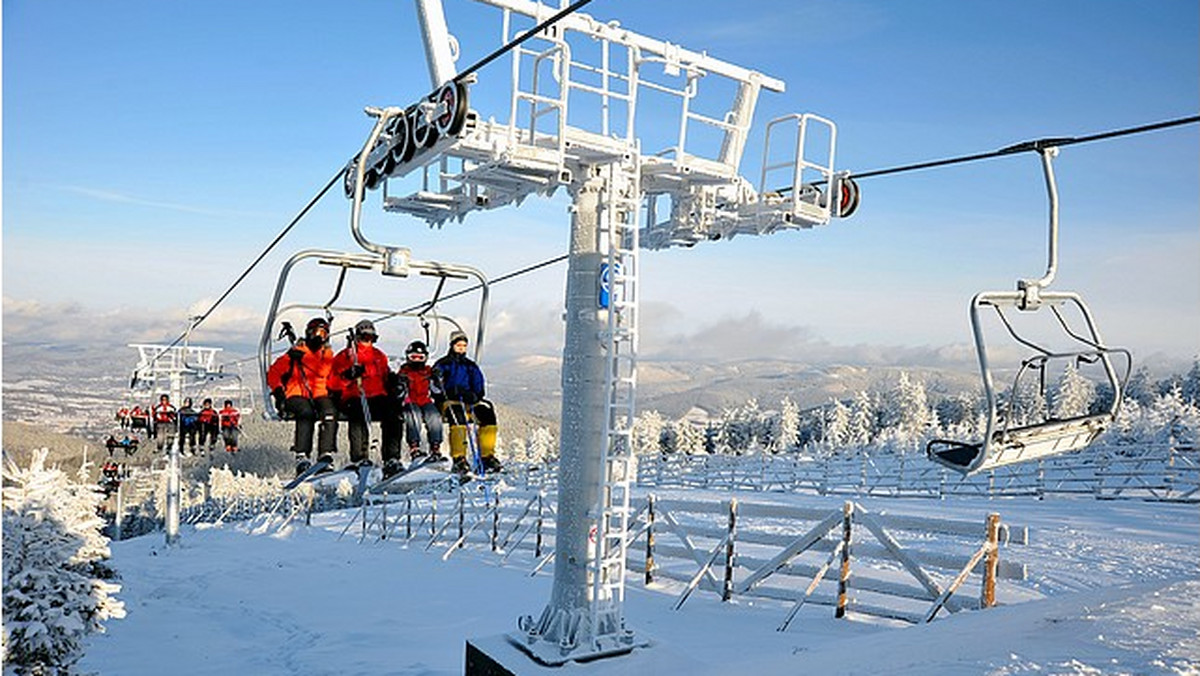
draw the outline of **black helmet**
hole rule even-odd
[[[354,328],[354,333],[360,337],[369,337],[373,339],[377,338],[378,335],[374,323],[367,319],[363,319],[356,324]]]
[[[329,323],[324,317],[315,317],[308,322],[305,331],[305,339],[310,340],[318,338],[323,341],[329,336]]]
[[[424,360],[428,355],[427,347],[423,341],[418,340],[410,343],[407,347],[405,351],[406,358],[413,359],[415,354],[419,356],[420,360]]]

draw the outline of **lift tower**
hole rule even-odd
[[[508,121],[485,120],[467,104],[476,76],[458,77],[441,0],[416,0],[434,92],[407,107],[368,108],[376,123],[366,144],[346,169],[346,193],[353,203],[352,227],[357,240],[369,250],[357,230],[363,190],[381,188],[384,211],[412,215],[437,227],[476,211],[520,203],[531,194],[550,195],[563,187],[572,198],[567,279],[554,581],[551,597],[542,611],[521,617],[509,640],[538,662],[551,665],[624,653],[648,643],[625,624],[623,601],[631,486],[636,472],[631,438],[637,378],[639,251],[827,224],[831,218],[848,216],[858,204],[857,188],[848,175],[834,171],[836,128],[832,121],[810,114],[791,114],[768,123],[757,185],[740,176],[739,169],[760,90],[783,92],[783,81],[575,12],[543,26],[558,10],[530,0],[477,0],[501,12],[501,44],[523,41],[509,52],[511,72]],[[732,99],[705,108],[702,92],[710,82],[732,90]]]
[[[131,388],[140,386],[161,394],[164,389],[176,406],[181,402],[184,381],[190,379],[204,380],[220,371],[215,365],[216,354],[222,349],[187,345],[138,344],[127,345],[139,351],[139,359],[131,381]],[[168,546],[178,543],[179,533],[181,485],[180,434],[176,433],[168,454],[165,529],[165,541]],[[189,335],[194,323],[188,329]]]

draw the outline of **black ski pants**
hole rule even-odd
[[[333,399],[329,397],[319,397],[311,399],[304,397],[288,397],[285,403],[285,408],[293,417],[295,424],[293,451],[306,457],[312,457],[314,429],[319,421],[317,445],[318,455],[331,455],[336,454],[337,408]]]
[[[379,423],[381,432],[381,454],[383,463],[392,459],[401,460],[400,444],[402,423],[392,398],[384,395],[366,399],[371,421]],[[358,397],[349,397],[342,400],[340,407],[347,420],[350,461],[356,463],[363,460],[369,460],[369,430],[364,415],[362,399]]]

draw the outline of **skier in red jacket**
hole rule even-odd
[[[173,443],[177,430],[177,410],[170,402],[169,394],[161,394],[159,403],[152,407],[151,415],[154,427],[151,434],[156,438],[158,451],[162,452],[165,448],[169,449]]]
[[[407,385],[407,394],[402,402],[406,437],[409,448],[411,462],[417,462],[426,456],[421,447],[421,426],[425,427],[429,451],[425,462],[438,462],[444,459],[440,452],[443,435],[442,419],[434,400],[435,395],[440,396],[441,388],[437,372],[427,363],[428,351],[425,343],[418,340],[409,344],[405,350],[406,360],[399,368],[398,375]]]
[[[211,454],[216,443],[220,429],[218,412],[213,406],[212,398],[205,398],[202,402],[202,407],[198,413],[199,443],[202,452]]]
[[[400,450],[400,418],[389,392],[394,386],[389,382],[392,376],[387,355],[375,345],[378,335],[373,322],[364,319],[356,324],[351,332],[349,345],[335,356],[332,369],[334,383],[330,389],[340,390],[340,410],[348,421],[348,439],[351,464],[357,467],[371,464],[368,445],[369,435],[368,420],[379,423],[381,430],[381,452],[385,475],[391,470],[393,474],[403,469]]]
[[[238,449],[240,430],[240,412],[233,404],[232,400],[226,399],[223,403],[223,408],[217,414],[226,452],[236,453]]]

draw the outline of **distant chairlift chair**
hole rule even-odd
[[[927,442],[926,453],[931,460],[967,475],[1014,463],[1030,461],[1077,450],[1090,444],[1113,422],[1121,407],[1125,386],[1133,363],[1129,350],[1104,345],[1090,311],[1078,293],[1045,291],[1057,272],[1058,211],[1057,194],[1051,161],[1058,149],[1045,142],[1035,142],[1028,147],[1020,146],[1011,150],[1037,150],[1041,156],[1050,205],[1049,263],[1045,275],[1039,280],[1018,279],[1016,291],[981,292],[971,300],[970,313],[986,401],[986,429],[982,440],[974,442],[936,439]],[[1052,363],[1101,364],[1112,393],[1112,400],[1106,411],[1059,418],[1049,413],[1041,421],[1017,423],[1016,394],[1023,377],[1037,372],[1044,395],[1048,365]],[[1008,397],[1002,403],[996,390],[985,344],[980,314],[983,307],[992,307],[1013,339],[1034,352],[1022,360]],[[1049,309],[1075,349],[1067,351],[1051,350],[1019,335],[1004,313],[1006,307],[1033,313],[1044,306]],[[1073,330],[1059,308],[1072,303],[1082,316],[1087,328],[1086,335]],[[1115,354],[1124,357],[1123,373],[1119,378],[1112,362]]]

